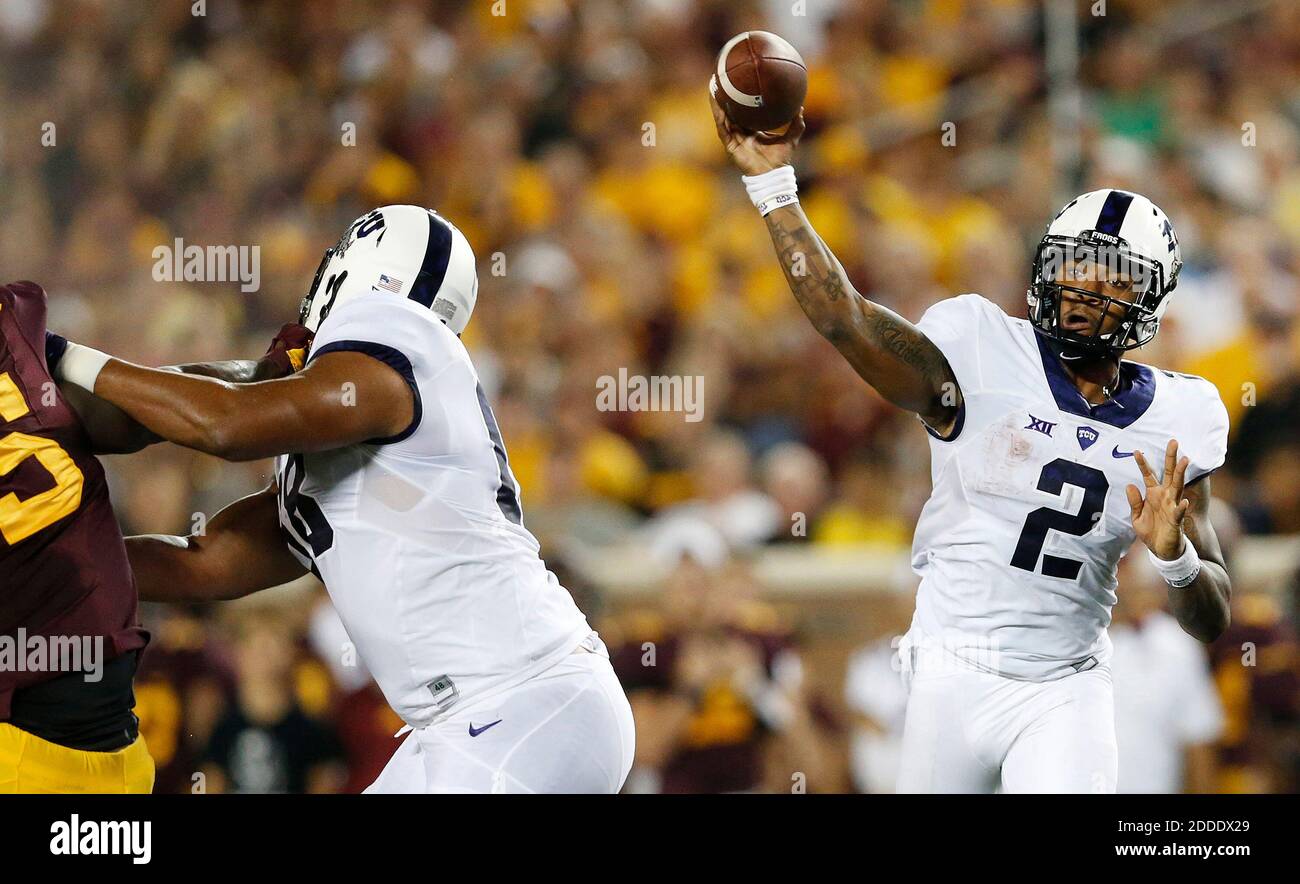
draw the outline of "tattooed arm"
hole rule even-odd
[[[849,283],[843,267],[813,229],[798,203],[772,211],[765,219],[789,286],[815,329],[838,349],[859,375],[892,403],[920,415],[935,431],[945,436],[952,430],[961,402],[960,390],[944,355],[918,328],[894,312],[861,296]]]
[[[962,402],[961,390],[944,355],[917,327],[887,308],[866,299],[853,288],[841,264],[814,230],[797,202],[771,211],[765,219],[786,279],[801,307],[818,332],[833,344],[862,378],[893,404],[916,413],[934,430],[945,437],[954,430]],[[719,136],[736,165],[747,175],[758,175],[788,163],[804,127],[802,114],[779,139],[765,139],[736,130],[711,96]]]

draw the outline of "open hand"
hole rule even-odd
[[[1190,503],[1183,495],[1186,471],[1190,459],[1178,457],[1178,441],[1171,439],[1166,449],[1164,469],[1161,480],[1157,480],[1142,452],[1137,450],[1134,455],[1145,483],[1145,496],[1135,484],[1127,485],[1126,492],[1131,508],[1132,523],[1138,538],[1160,559],[1173,560],[1183,553],[1183,523]]]

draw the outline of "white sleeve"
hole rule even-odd
[[[939,301],[928,309],[916,325],[942,352],[953,372],[962,394],[963,404],[956,428],[950,437],[942,441],[953,441],[960,437],[964,426],[968,423],[972,406],[985,390],[985,379],[980,351],[986,344],[985,338],[997,331],[999,327],[1005,328],[1005,318],[1000,308],[978,294],[964,294]],[[927,426],[929,434],[938,439],[942,438]],[[990,322],[991,318],[1004,320],[1001,324]]]
[[[419,427],[423,411],[418,378],[433,376],[455,357],[445,338],[450,332],[436,327],[438,320],[421,305],[400,299],[386,293],[370,293],[346,302],[327,316],[314,339],[307,363],[330,352],[348,351],[365,353],[390,366],[406,380],[414,396],[414,412],[411,424],[397,435],[368,441],[372,444],[390,444],[408,439]]]
[[[1229,416],[1217,390],[1210,382],[1196,376],[1181,376],[1181,382],[1188,385],[1192,400],[1185,411],[1189,423],[1186,438],[1179,438],[1180,451],[1190,460],[1185,479],[1188,484],[1213,472],[1225,463],[1229,430]]]
[[[985,299],[978,295],[966,294],[938,301],[926,310],[917,325],[946,357],[964,392],[968,389],[973,393],[977,392],[982,384],[982,374],[979,356],[982,304]]]

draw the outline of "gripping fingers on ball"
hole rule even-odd
[[[797,143],[804,133],[806,125],[802,106],[799,111],[787,130],[785,138],[793,144]]]
[[[730,143],[735,137],[735,129],[710,88],[709,99],[718,135],[726,143]]]
[[[765,144],[789,143],[792,147],[797,145],[805,130],[806,126],[803,115],[803,108],[801,107],[796,117],[779,135],[765,135],[761,133],[757,135],[756,139]]]

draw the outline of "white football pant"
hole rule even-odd
[[[992,793],[999,789],[1005,793],[1114,793],[1116,785],[1117,761],[1112,683],[1109,668],[1104,665],[1047,682],[1020,681],[952,664],[912,673],[904,730],[897,792],[904,793]]]
[[[634,724],[630,706],[601,642],[596,641],[596,651],[581,649],[521,685],[453,710],[448,716],[427,727],[411,731],[367,793],[618,793],[634,760]]]

